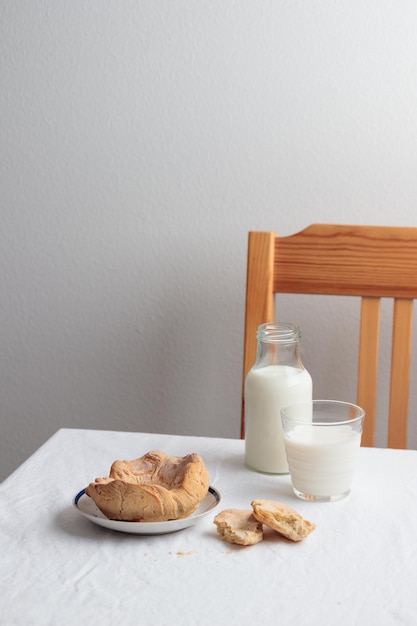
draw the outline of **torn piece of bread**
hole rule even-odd
[[[291,540],[297,542],[302,540],[310,534],[315,528],[315,524],[305,519],[296,511],[285,504],[269,500],[255,500],[251,502],[253,510],[254,517],[259,521]]]
[[[196,452],[182,457],[172,456],[160,451],[150,451],[142,457],[131,461],[116,461],[112,464],[109,477],[97,479],[86,488],[87,495],[91,497],[97,506],[109,519],[141,522],[157,522],[184,518],[194,512],[207,494],[209,486],[209,473],[201,457]]]
[[[237,544],[245,546],[253,545],[263,540],[263,534],[262,523],[256,520],[252,511],[233,509],[226,509],[215,516],[214,523],[217,527],[217,531],[223,540],[229,543]]]

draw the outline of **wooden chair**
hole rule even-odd
[[[256,331],[260,324],[275,320],[275,293],[338,295],[361,296],[361,321],[360,326],[357,401],[367,412],[361,445],[373,446],[375,435],[381,298],[394,298],[388,439],[388,448],[407,448],[408,403],[409,399],[413,302],[417,295],[417,228],[399,227],[315,224],[292,236],[280,237],[274,232],[249,232],[248,249],[243,380],[255,361],[257,348]],[[241,434],[244,438],[244,396],[242,406]]]

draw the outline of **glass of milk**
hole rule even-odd
[[[349,494],[357,465],[365,411],[357,405],[343,401],[329,400],[314,400],[305,402],[298,402],[281,409],[281,416],[286,454],[294,492],[300,499],[323,502],[340,500]]]

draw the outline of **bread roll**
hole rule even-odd
[[[160,451],[150,451],[144,456],[132,461],[116,461],[112,464],[109,477],[97,479],[88,485],[86,492],[94,501],[97,506],[109,519],[140,522],[157,522],[185,518],[195,511],[202,500],[207,495],[209,484],[209,473],[201,457],[196,452],[182,457],[172,456]]]

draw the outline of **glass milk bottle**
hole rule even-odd
[[[301,362],[300,345],[301,334],[298,326],[286,323],[267,323],[259,326],[257,334],[258,345],[256,362],[245,379],[245,463],[248,468],[264,473],[283,474],[289,472],[286,456],[283,437],[280,412],[282,408],[295,402],[312,400],[312,378]]]

